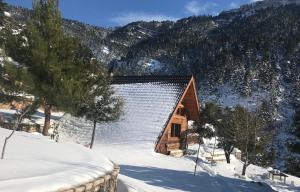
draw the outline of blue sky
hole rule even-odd
[[[124,25],[131,22],[141,20],[149,21],[156,20],[160,21],[163,20],[175,20],[194,15],[201,15],[206,14],[215,15],[221,12],[221,11],[239,7],[240,5],[250,3],[258,0],[60,0],[60,7],[63,17],[77,20],[94,25],[106,27],[110,27]],[[25,7],[31,8],[32,0],[5,0],[9,4],[17,5]]]

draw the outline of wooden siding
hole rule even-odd
[[[188,120],[199,121],[199,104],[197,95],[196,91],[194,78],[192,78],[189,83],[181,98],[164,130],[164,132],[160,140],[157,145],[155,150],[156,152],[165,154],[169,154],[170,151],[182,149],[184,150],[186,147],[186,132],[188,128]],[[173,123],[180,124],[181,124],[181,132],[180,137],[171,137],[171,128]],[[183,116],[177,114],[177,110],[183,107],[185,112],[186,112]]]

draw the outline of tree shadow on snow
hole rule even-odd
[[[215,176],[211,176],[205,172],[198,172],[196,176],[193,175],[193,172],[175,170],[158,168],[154,167],[144,167],[128,165],[121,165],[121,174],[135,179],[140,180],[150,185],[158,186],[169,190],[175,189],[190,192],[215,192],[213,191],[222,192],[232,192],[236,191],[247,192],[269,192],[273,191],[271,187],[266,184],[262,183],[258,183],[245,181],[237,179],[224,177],[219,175]]]
[[[1,116],[6,119],[11,119],[15,117],[15,113],[8,112],[4,111],[0,111],[0,116]],[[44,113],[39,111],[37,111],[32,115],[31,115],[30,119],[32,120],[36,120],[42,118],[44,118]],[[60,120],[62,117],[58,115],[53,115],[52,113],[51,118],[51,119],[56,120]]]

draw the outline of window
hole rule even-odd
[[[184,108],[178,108],[177,112],[176,113],[177,115],[184,116],[185,115]]]
[[[171,137],[180,137],[181,128],[181,124],[177,124],[173,123],[171,126]]]

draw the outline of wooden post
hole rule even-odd
[[[92,136],[91,140],[90,149],[92,149],[94,141],[95,134],[96,126],[96,122],[97,124],[96,120],[94,120],[93,125],[93,129]]]
[[[185,148],[187,153],[188,151],[188,128],[187,126],[185,137],[186,137],[185,141],[186,139],[185,143],[186,141],[186,145]]]
[[[198,147],[196,160],[195,165],[194,172],[194,176],[196,176],[197,165],[199,157],[200,146],[200,142],[201,138],[199,135],[199,141],[198,142],[199,146]]]
[[[214,160],[214,154],[216,142],[216,133],[214,139],[215,139],[213,149],[211,163],[211,167],[212,167]]]

